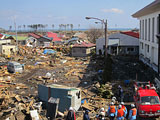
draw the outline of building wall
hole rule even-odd
[[[124,49],[123,50],[123,55],[126,54],[128,54],[127,50],[124,50],[128,48],[133,48],[135,49],[134,53],[135,51],[134,55],[138,54],[137,47],[138,49],[139,43],[139,39],[131,36],[120,33],[116,33],[111,35],[110,35],[108,39],[108,53],[110,54],[114,54],[111,52],[114,52],[112,48],[115,47],[113,48],[117,47],[116,54],[119,54],[119,49],[117,49],[121,47],[126,48]],[[103,55],[104,51],[105,39],[103,38],[99,38],[101,39],[97,39],[96,42],[96,54],[99,54],[99,50],[101,50]],[[130,52],[131,54],[129,55],[133,55],[132,53],[134,52]]]
[[[6,40],[8,39],[4,40],[0,40],[0,45],[3,44],[11,44],[11,40],[10,39]]]
[[[37,46],[45,46],[45,42],[47,42],[51,43],[51,41],[44,38],[41,38],[37,39],[37,44],[36,42]]]
[[[89,53],[90,55],[90,49],[92,48],[83,48],[77,47],[73,47],[71,53],[72,51],[72,56],[75,57],[84,57],[88,56]]]
[[[96,54],[99,55],[99,50],[103,51],[102,52],[103,55],[105,49],[104,48],[103,46],[105,45],[105,39],[104,38],[100,38],[96,40]]]
[[[120,46],[119,49],[118,53],[119,52],[118,54],[121,55],[138,55],[139,51],[139,47],[137,46]]]
[[[158,40],[156,36],[158,33],[158,17],[160,13],[160,11],[157,12],[143,16],[139,18],[140,22],[140,38],[139,43],[140,41],[139,45],[140,44],[139,50],[140,60],[141,60],[145,63],[149,65],[151,67],[156,71],[158,71]]]

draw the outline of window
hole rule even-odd
[[[149,45],[147,45],[147,51],[149,54]]]
[[[105,50],[105,45],[103,45],[103,50]]]
[[[154,25],[155,27],[155,20],[153,16],[152,21],[152,42],[154,42],[154,36],[155,32],[154,34],[155,30],[153,29],[155,29]]]
[[[140,39],[142,39],[142,21],[140,19]]]
[[[150,41],[150,19],[149,17],[148,24],[148,41]]]
[[[160,13],[159,16],[157,18],[157,34],[160,34]],[[158,42],[158,37],[157,39],[157,44]]]
[[[145,40],[147,40],[147,18],[145,21]]]
[[[133,52],[134,50],[134,48],[127,48],[128,53],[129,52]]]
[[[160,34],[160,13],[159,16],[157,18],[157,33]]]
[[[144,19],[142,22],[142,38],[144,41]]]
[[[145,97],[141,97],[141,104],[144,105],[156,104],[160,104],[158,96],[143,96]]]
[[[143,49],[143,43],[141,41],[140,46],[141,44],[141,49]]]

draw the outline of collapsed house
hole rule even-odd
[[[9,57],[10,55],[15,53],[19,50],[18,49],[16,45],[0,45],[0,54],[4,55]]]
[[[26,42],[27,46],[32,47],[40,47],[38,46],[46,47],[50,47],[52,44],[52,38],[51,38],[44,36],[33,33],[29,33],[28,38],[26,41],[27,43]]]
[[[47,32],[47,37],[53,39],[53,43],[56,45],[57,44],[62,44],[62,40],[59,38],[57,33]]]
[[[63,112],[69,109],[70,105],[71,106],[76,110],[78,110],[80,108],[81,104],[81,94],[80,89],[76,88],[67,87],[62,85],[54,84],[50,85],[38,85],[38,95],[39,99],[45,102],[49,102],[48,101],[50,98],[51,97],[55,98],[59,98],[60,102],[59,100],[58,111]]]

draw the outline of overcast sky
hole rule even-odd
[[[85,18],[86,16],[97,17],[101,19],[107,19],[108,21],[108,27],[111,28],[138,28],[139,24],[137,19],[133,18],[132,17],[131,15],[136,12],[150,3],[154,1],[155,0],[1,0],[0,15],[0,27],[7,29],[8,29],[10,25],[14,26],[14,21],[15,19],[17,25],[41,24],[48,24],[50,27],[53,23],[55,26],[55,28],[59,28],[59,24],[73,24],[74,28],[78,28],[78,24],[80,24],[81,29],[85,28],[87,29],[91,27],[100,27],[100,24],[94,24],[95,20],[86,20]]]

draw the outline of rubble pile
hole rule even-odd
[[[18,46],[19,48],[18,54],[11,55],[10,58],[3,59],[3,56],[1,60],[0,79],[0,88],[2,93],[1,98],[0,108],[1,114],[1,118],[6,119],[17,119],[22,120],[27,118],[31,119],[34,115],[37,115],[41,118],[46,119],[46,110],[41,109],[41,111],[34,105],[40,103],[39,99],[37,99],[38,90],[38,85],[41,84],[45,85],[54,83],[58,84],[65,85],[72,87],[80,87],[81,89],[88,86],[93,88],[92,83],[96,78],[99,65],[94,58],[89,57],[83,58],[73,58],[68,56],[69,47],[59,50],[60,46],[49,49],[56,50],[56,54],[44,54],[43,52],[45,48],[32,48],[24,46]],[[14,61],[19,63],[23,65],[24,69],[22,73],[17,72],[15,73],[9,73],[7,69],[7,61]],[[85,95],[85,98],[88,98],[89,106],[93,109],[92,116],[95,117],[97,111],[100,107],[92,104],[96,104],[98,105],[102,98],[96,98],[95,93],[89,97]],[[67,113],[62,113],[58,111],[57,114],[63,118]],[[80,119],[83,112],[78,117]],[[33,115],[31,112],[36,113]],[[82,108],[84,111],[84,105]]]

